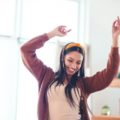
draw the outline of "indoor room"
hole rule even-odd
[[[39,93],[38,90],[39,89],[37,80],[26,68],[22,60],[20,50],[21,46],[36,36],[43,35],[41,34],[47,33],[57,26],[64,25],[71,30],[65,37],[55,37],[46,42],[41,49],[37,49],[36,53],[39,59],[43,61],[45,65],[53,69],[53,71],[58,71],[59,66],[60,53],[64,45],[70,42],[76,42],[83,46],[85,51],[85,75],[89,77],[106,68],[109,55],[111,49],[112,39],[112,25],[114,21],[120,16],[120,0],[0,0],[0,52],[1,50],[0,66],[0,120],[38,120],[37,112],[38,98]],[[120,120],[120,67],[117,74],[109,85],[105,88],[99,91],[92,93],[87,100],[88,104],[87,109],[91,120]]]

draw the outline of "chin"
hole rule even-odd
[[[67,73],[68,76],[71,77],[76,73]]]

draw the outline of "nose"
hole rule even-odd
[[[77,64],[75,63],[74,62],[71,66],[72,69],[76,69],[77,68]]]

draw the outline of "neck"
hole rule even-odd
[[[71,79],[72,76],[67,76],[66,78],[65,76],[64,83],[64,84],[68,84],[68,83]]]

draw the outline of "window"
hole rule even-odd
[[[0,119],[3,120],[15,120],[16,108],[16,97],[17,93],[18,75],[18,46],[16,41],[12,39],[4,38],[0,37],[0,68],[0,114]]]
[[[0,35],[5,35],[10,36],[14,34],[15,22],[15,5],[16,1],[15,3],[16,0],[0,0],[0,17],[1,15],[0,22]]]
[[[73,41],[74,39],[76,42],[78,36],[77,33],[78,35],[77,29],[78,31],[78,9],[79,5],[78,2],[74,1],[66,0],[30,0],[24,0],[23,3],[23,7],[22,14],[23,12],[22,19],[22,25],[21,36],[26,38],[41,34],[50,30],[59,25],[65,25],[72,29],[73,34],[69,34],[69,39]]]

